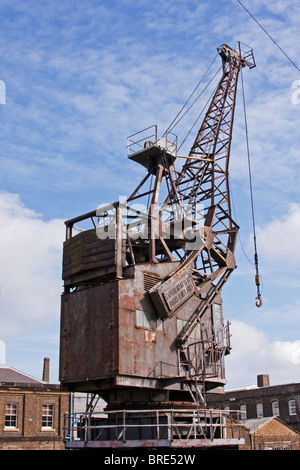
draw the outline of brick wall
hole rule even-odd
[[[257,417],[257,404],[260,403],[263,405],[263,417],[269,417],[273,415],[272,402],[278,402],[279,408],[279,416],[281,420],[298,431],[300,431],[300,383],[296,383],[294,384],[290,384],[274,386],[262,387],[254,389],[239,389],[233,390],[220,394],[207,394],[206,398],[209,407],[224,409],[227,408],[234,410],[239,410],[242,405],[246,407],[248,419]],[[289,411],[289,400],[294,400],[296,404],[296,414],[291,415]]]
[[[46,389],[24,390],[18,387],[7,389],[0,388],[0,450],[27,449],[33,450],[44,449],[64,449],[63,434],[64,415],[68,413],[69,409],[69,394],[55,389],[49,385]],[[17,421],[16,426],[6,426],[5,420],[6,412],[6,404],[13,403],[17,405]],[[50,427],[42,423],[43,405],[51,405],[51,410],[53,410],[53,425]]]
[[[252,443],[253,449],[258,450],[272,448],[293,448],[293,450],[299,450],[299,444],[300,434],[296,432],[292,429],[287,426],[278,419],[274,418],[265,425],[252,434]]]

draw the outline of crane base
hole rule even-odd
[[[73,420],[70,434],[65,437],[67,449],[136,449],[140,448],[181,449],[198,449],[224,447],[236,447],[244,444],[244,424],[240,417],[240,411],[228,411],[200,408],[187,403],[180,406],[170,403],[160,403],[159,407],[143,408],[106,410],[104,414],[91,412],[82,414],[78,416],[72,416]]]

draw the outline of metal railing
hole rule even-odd
[[[145,148],[145,144],[148,142],[152,144],[153,145],[157,140],[157,127],[158,126],[154,125],[146,128],[127,137],[127,154],[128,156],[139,151],[140,151]]]
[[[164,409],[149,409],[108,411],[104,414],[89,412],[65,416],[65,441],[79,441],[87,443],[93,441],[117,441],[122,442],[142,440],[186,441],[198,439],[218,440],[243,439],[244,419],[243,412],[235,410],[196,409],[174,408]]]
[[[133,154],[141,151],[148,147],[156,145],[164,149],[175,157],[177,155],[178,139],[177,135],[170,132],[165,133],[162,137],[158,139],[157,126],[153,125],[146,128],[127,137],[127,154],[129,158]]]

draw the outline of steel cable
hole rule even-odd
[[[254,255],[254,260],[256,273],[255,276],[255,281],[257,289],[256,306],[261,307],[263,302],[260,290],[260,286],[261,282],[259,273],[258,262],[258,252],[257,247],[256,228],[255,218],[254,201],[253,194],[252,175],[251,164],[249,143],[247,118],[246,107],[245,94],[243,76],[242,70],[241,69],[242,92],[243,98],[244,118],[245,126],[246,142],[247,154],[248,168],[249,178],[250,196],[251,208],[253,231]]]

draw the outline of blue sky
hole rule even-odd
[[[235,219],[240,227],[240,239],[236,254],[238,267],[223,290],[224,315],[231,323],[233,351],[226,361],[228,387],[254,384],[257,374],[269,373],[271,384],[300,381],[300,337],[299,324],[300,250],[299,243],[300,223],[299,144],[300,106],[297,102],[293,83],[300,78],[299,73],[236,0],[181,0],[152,2],[148,0],[26,1],[0,1],[0,29],[0,79],[5,85],[5,104],[0,104],[1,134],[0,161],[0,285],[0,340],[6,345],[6,364],[41,378],[43,356],[51,357],[51,381],[58,381],[58,362],[61,279],[61,254],[65,233],[64,220],[94,209],[100,204],[112,202],[134,189],[144,175],[142,168],[126,159],[126,136],[156,123],[161,134],[165,131],[216,55],[216,49],[224,42],[235,48],[238,40],[253,47],[257,65],[256,69],[243,71],[245,89],[258,245],[264,304],[259,310],[255,305],[256,290],[254,280],[253,255],[252,227],[241,86],[238,93],[230,172]],[[243,3],[293,61],[300,67],[300,45],[299,36],[300,6],[298,1],[244,0]],[[181,142],[200,110],[201,103],[175,130]],[[184,145],[181,153],[188,153],[196,133],[197,128]],[[214,72],[221,65],[217,57]]]

